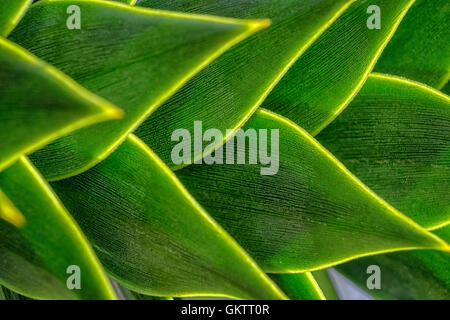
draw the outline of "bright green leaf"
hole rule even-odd
[[[327,300],[339,300],[339,298],[336,291],[334,287],[334,285],[326,269],[322,269],[314,272],[312,272],[312,274],[317,283],[318,284],[326,299]]]
[[[16,227],[21,227],[25,224],[26,220],[22,214],[14,205],[1,189],[0,190],[0,219],[4,219],[3,220],[8,222]]]
[[[129,289],[148,295],[163,296],[183,296],[212,295],[259,299],[279,299],[285,297],[254,262],[216,222],[211,219],[159,158],[138,139],[132,135],[118,149],[105,160],[87,172],[52,184],[95,248],[100,259],[113,278]]]
[[[435,227],[448,223],[450,218],[450,98],[435,90],[407,80],[380,74],[373,74],[366,83],[360,93],[346,110],[316,138],[339,159],[348,169],[385,200],[418,223],[427,228]]]
[[[308,272],[304,273],[292,274],[271,274],[270,276],[275,282],[291,300],[325,300],[325,297],[321,289],[318,285],[312,274]]]
[[[13,204],[24,215],[26,222],[22,227],[18,228],[7,222],[0,220],[0,284],[5,286],[21,294],[38,299],[114,299],[115,295],[98,261],[88,243],[78,227],[49,187],[29,161],[25,158],[21,158],[18,162],[0,173],[0,187]],[[69,290],[66,283],[70,275],[66,272],[70,265],[77,265],[81,272],[81,290]]]
[[[121,143],[132,130],[191,77],[230,47],[268,24],[268,20],[248,21],[151,10],[133,7],[114,2],[96,1],[71,1],[53,0],[38,2],[31,7],[27,14],[11,35],[11,39],[69,75],[89,90],[107,99],[124,109],[126,115],[122,120],[99,124],[76,132],[58,140],[33,155],[32,160],[47,178],[52,179],[67,177],[84,171],[101,161]],[[81,30],[69,30],[66,26],[66,21],[69,16],[65,11],[70,4],[79,6],[81,14]]]
[[[420,250],[422,251],[414,251],[393,253],[373,256],[360,259],[344,264],[337,266],[338,270],[376,298],[383,299],[445,300],[450,299],[450,254],[442,252]],[[381,283],[381,290],[369,290],[366,285],[367,279],[370,275],[366,272],[369,265],[376,265],[380,267]],[[446,241],[450,241],[450,226],[435,231],[436,234]]]
[[[279,157],[279,171],[274,175],[260,175],[261,165],[241,164],[214,165],[194,164],[177,171],[177,175],[191,193],[225,230],[229,232],[266,272],[274,273],[299,272],[316,270],[362,256],[376,253],[419,248],[432,248],[449,250],[448,245],[416,224],[380,198],[364,185],[313,138],[303,130],[288,120],[268,111],[262,110],[254,115],[245,126],[245,130],[254,129],[279,130]],[[269,144],[268,151],[273,147]],[[246,150],[250,151],[247,143]]]
[[[416,0],[415,4],[411,8],[399,28],[395,35],[383,53],[375,68],[377,72],[393,74],[415,80],[436,88],[440,89],[448,82],[450,75],[450,2],[447,0]]]
[[[21,156],[36,150],[53,140],[82,127],[101,121],[121,117],[121,111],[106,101],[92,94],[58,71],[7,40],[0,38],[0,81],[1,85],[0,92],[0,171],[13,163]]]
[[[5,37],[10,33],[23,16],[26,11],[32,2],[34,0],[1,0],[0,5],[0,36]]]
[[[262,102],[287,71],[314,41],[339,17],[352,1],[346,0],[309,0],[305,1],[293,0],[274,1],[270,0],[178,0],[174,1],[160,0],[144,1],[137,5],[159,8],[243,18],[269,18],[273,21],[271,26],[227,52],[190,81],[166,103],[153,114],[136,132],[169,166],[176,167],[170,161],[171,143],[170,136],[175,129],[183,128],[193,132],[194,120],[201,120],[205,129],[216,128],[223,130],[240,128]],[[193,160],[202,156],[199,152],[193,152]],[[224,141],[215,141],[215,147],[220,146]]]
[[[414,0],[379,0],[375,3],[371,0],[363,0],[354,3],[311,47],[287,73],[266,100],[263,107],[286,117],[299,125],[313,135],[315,135],[333,120],[348,104],[361,88],[379,57]],[[370,15],[366,9],[373,4],[379,5],[381,12],[381,30],[367,28],[367,21]]]

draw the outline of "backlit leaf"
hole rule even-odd
[[[312,274],[308,272],[304,273],[292,274],[271,274],[270,276],[275,282],[291,300],[325,300],[325,297],[321,289],[318,285]]]
[[[425,300],[429,299],[440,300],[448,300],[450,296],[450,253],[425,250],[419,251],[413,251],[393,253],[373,256],[360,259],[343,264],[335,267],[341,272],[373,296],[379,299],[404,299]],[[380,267],[381,283],[381,288],[378,290],[368,290],[366,282],[369,275],[366,271],[369,265],[376,265]],[[446,241],[450,241],[450,226],[435,231],[436,234]]]
[[[5,37],[7,36],[20,20],[32,2],[32,0],[2,0],[0,3],[0,36]]]
[[[85,128],[58,140],[32,155],[32,160],[46,178],[53,179],[67,177],[84,171],[101,161],[119,145],[131,131],[190,78],[228,48],[269,24],[267,20],[247,21],[151,10],[133,7],[115,2],[97,1],[75,1],[52,0],[38,2],[31,7],[27,14],[11,35],[11,39],[69,75],[89,90],[105,98],[119,106],[125,111],[125,117],[119,121],[114,121]],[[80,30],[69,30],[65,24],[69,16],[66,12],[68,5],[76,5],[80,8],[81,16]]]
[[[333,120],[348,104],[358,92],[364,83],[384,48],[389,41],[414,0],[379,0],[375,3],[372,0],[362,0],[354,3],[312,46],[287,73],[266,100],[262,106],[288,118],[299,125],[311,134],[315,135]],[[370,15],[366,11],[373,3],[381,9],[381,29],[368,29],[367,24]]]
[[[407,80],[380,74],[373,74],[366,83],[360,93],[346,110],[316,138],[328,149],[364,183],[391,204],[418,223],[427,228],[435,228],[450,221],[450,98],[434,89]]]
[[[88,243],[78,227],[49,187],[29,161],[23,156],[19,161],[0,173],[0,187],[17,209],[22,213],[26,220],[25,224],[19,228],[5,221],[0,220],[0,284],[26,296],[38,299],[114,299],[115,295],[103,270]],[[67,273],[68,267],[74,265],[79,266],[81,274],[81,290],[69,290],[66,283],[71,274]]]
[[[448,82],[450,75],[450,2],[446,0],[416,0],[415,3],[409,11],[395,35],[383,53],[375,68],[377,72],[393,74],[415,80],[436,88],[440,89]]]
[[[105,160],[87,172],[52,184],[95,248],[100,259],[111,276],[120,283],[131,290],[148,295],[163,296],[210,296],[214,295],[258,299],[279,299],[285,296],[256,265],[253,261],[235,242],[197,203],[174,175],[155,154],[133,135],[125,141],[118,149]]]
[[[173,1],[159,0],[143,1],[137,5],[157,8],[218,15],[241,18],[269,18],[273,21],[271,26],[227,52],[190,81],[140,126],[136,133],[141,138],[171,167],[178,167],[170,161],[171,143],[170,136],[175,129],[183,128],[193,132],[194,120],[201,120],[205,129],[214,128],[223,130],[240,128],[262,102],[287,71],[314,41],[342,14],[352,1],[346,0],[285,0],[281,1],[265,0],[177,0]],[[201,153],[193,152],[192,159],[201,158]],[[215,147],[220,146],[224,141],[215,141]]]
[[[244,128],[260,130],[279,130],[279,155],[275,154],[272,160],[279,160],[279,171],[273,175],[261,175],[261,168],[269,165],[236,164],[194,164],[177,171],[177,175],[191,193],[225,230],[229,232],[266,272],[276,273],[299,272],[321,269],[356,257],[383,252],[422,248],[449,249],[447,244],[422,228],[396,210],[366,187],[326,150],[306,132],[288,120],[268,111],[261,110],[252,117]],[[247,156],[250,150],[246,143]],[[268,150],[273,147],[269,143]]]
[[[53,140],[77,129],[97,122],[120,117],[121,111],[106,101],[92,94],[58,71],[7,40],[0,38],[0,124],[0,171],[13,163],[21,156],[36,150]]]

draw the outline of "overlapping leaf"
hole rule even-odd
[[[393,74],[421,82],[435,88],[440,89],[448,82],[450,75],[450,3],[445,0],[416,0],[415,4],[411,8],[399,28],[395,35],[386,48],[375,68],[377,72]]]
[[[134,136],[126,140],[112,155],[92,169],[80,175],[51,184],[77,221],[95,248],[100,259],[112,277],[128,288],[147,295],[170,296],[214,295],[259,299],[277,299],[285,297],[279,290],[225,231],[208,216],[160,159]]]
[[[120,117],[121,111],[106,101],[94,95],[78,85],[74,81],[7,40],[0,38],[0,81],[1,85],[0,92],[0,171],[13,163],[22,155],[32,152],[53,140],[77,129],[97,122]]]
[[[31,7],[27,14],[11,35],[10,38],[69,75],[86,88],[123,108],[126,114],[124,119],[96,125],[61,138],[32,156],[33,161],[46,177],[52,179],[66,177],[86,170],[103,159],[147,116],[198,71],[231,46],[267,25],[267,21],[245,21],[141,9],[113,2],[97,1],[73,1],[53,0],[38,2]],[[69,30],[66,26],[67,15],[66,10],[69,5],[78,5],[81,13],[81,30]]]
[[[380,299],[412,299],[419,300],[432,299],[447,300],[450,296],[450,253],[431,251],[427,251],[412,251],[386,254],[373,256],[360,259],[344,264],[337,266],[338,270],[348,277],[373,296]],[[381,287],[379,290],[368,290],[366,283],[368,275],[366,271],[369,265],[376,265],[380,267]],[[450,242],[450,226],[442,229],[436,230],[436,234],[445,240]]]
[[[15,26],[20,20],[32,2],[34,0],[2,0],[0,3],[0,36],[6,37]]]
[[[291,300],[325,300],[325,297],[321,289],[318,285],[312,274],[308,272],[304,273],[292,274],[271,274],[270,276]]]
[[[25,218],[26,223],[19,228],[7,222],[0,219],[0,284],[4,285],[19,293],[33,298],[46,299],[114,299],[115,295],[103,270],[88,243],[70,216],[45,182],[26,158],[22,158],[17,162],[0,173],[0,187],[4,193]],[[66,271],[71,264],[79,267],[81,272],[81,290],[68,290],[67,281],[70,275]]]
[[[285,0],[281,1],[263,0],[221,0],[213,1],[205,0],[147,1],[139,1],[140,6],[243,18],[269,18],[273,21],[271,26],[227,52],[190,81],[166,103],[153,114],[136,132],[165,162],[174,167],[170,160],[171,144],[170,136],[175,129],[184,128],[193,133],[194,120],[202,120],[204,129],[217,128],[223,130],[240,128],[261,103],[295,61],[348,6],[352,0],[306,0]],[[194,151],[192,159],[201,158],[201,152]],[[215,147],[220,146],[224,141],[215,141]]]
[[[360,93],[346,110],[316,138],[328,149],[361,180],[384,199],[418,223],[427,228],[435,227],[448,223],[450,218],[450,97],[415,82],[375,73],[368,80]]]
[[[279,155],[273,155],[274,159],[279,159],[279,169],[276,175],[262,176],[260,172],[261,166],[248,164],[206,165],[192,165],[177,171],[177,175],[199,202],[250,254],[267,272],[279,273],[308,271],[318,269],[361,256],[375,253],[417,248],[434,248],[448,250],[448,245],[423,229],[397,211],[367,188],[313,138],[293,123],[270,112],[262,110],[256,113],[246,125],[246,129],[279,130]],[[245,147],[248,155],[250,151],[247,143]],[[268,151],[273,147],[269,144]]]
[[[312,272],[312,274],[317,283],[318,284],[326,299],[327,300],[339,300],[339,298],[336,291],[334,287],[334,285],[326,269],[316,271]]]
[[[313,135],[317,134],[321,130],[329,123],[344,109],[357,93],[363,84],[381,53],[414,0],[380,0],[375,3],[380,9],[382,22],[381,29],[370,30],[365,23],[369,17],[367,10],[374,2],[369,0],[362,0],[354,3],[312,46],[287,73],[266,100],[262,106],[288,118],[296,123]]]

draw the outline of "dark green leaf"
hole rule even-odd
[[[429,299],[448,300],[450,297],[450,254],[442,252],[420,250],[422,251],[414,251],[394,253],[379,255],[360,259],[337,266],[337,270],[344,274],[373,296],[380,299],[414,299],[420,300]],[[369,290],[366,284],[367,278],[371,275],[366,272],[369,265],[376,265],[380,267],[381,275],[381,290]],[[442,229],[436,230],[436,234],[445,240],[450,242],[450,227],[448,226]]]
[[[271,274],[270,276],[275,282],[291,300],[325,300],[325,297],[321,289],[314,278],[311,273],[307,272],[306,273],[290,274]]]
[[[71,178],[52,183],[52,185],[80,225],[95,248],[100,259],[113,278],[126,287],[134,291],[148,295],[159,296],[183,296],[214,295],[253,299],[279,299],[285,297],[282,293],[224,230],[202,209],[170,170],[154,153],[135,137],[131,136],[112,154],[105,160],[87,172]]]
[[[262,106],[288,118],[299,125],[314,136],[333,120],[349,103],[361,88],[379,57],[414,0],[379,0],[375,3],[372,0],[362,0],[354,3],[312,46],[287,73],[266,100]],[[366,23],[370,15],[366,9],[373,4],[377,5],[381,11],[381,29],[370,30]]]
[[[36,150],[53,140],[82,127],[105,120],[121,117],[122,112],[106,101],[92,94],[58,71],[7,40],[0,38],[0,81],[1,85],[0,92],[0,171],[13,163],[21,156]]]
[[[273,21],[271,26],[227,52],[190,81],[165,104],[154,113],[136,132],[170,167],[177,167],[170,160],[171,145],[170,136],[175,129],[184,128],[193,133],[194,120],[201,120],[205,129],[217,128],[225,132],[226,128],[235,130],[243,125],[287,71],[304,52],[342,13],[353,0],[285,0],[281,1],[265,0],[178,0],[174,1],[160,0],[144,1],[137,5],[157,8],[244,18],[269,18]],[[193,151],[192,159],[197,159],[202,156],[200,152]],[[213,144],[218,148],[224,141],[217,141]]]
[[[144,9],[106,1],[53,0],[38,2],[31,7],[27,14],[11,35],[11,39],[69,75],[89,90],[107,99],[124,109],[126,115],[122,120],[99,124],[76,132],[58,140],[33,155],[32,159],[46,178],[53,179],[67,177],[84,171],[101,161],[119,145],[142,121],[191,77],[230,47],[268,24],[268,20],[258,21],[245,21]],[[78,5],[81,13],[81,30],[69,30],[65,24],[69,16],[66,12],[68,5]]]
[[[386,75],[374,74],[368,80],[360,93],[346,110],[316,138],[361,180],[384,199],[418,223],[427,228],[436,227],[449,222],[450,214],[450,98],[442,93],[414,82]]]
[[[49,187],[29,161],[25,158],[21,158],[18,162],[0,173],[0,187],[13,204],[22,213],[26,220],[25,224],[18,228],[7,222],[0,220],[0,284],[9,288],[18,293],[37,299],[114,299],[115,295],[103,270],[83,234]],[[67,268],[72,265],[79,266],[81,273],[81,290],[69,290],[66,283],[71,274],[67,274]]]
[[[177,171],[177,175],[197,200],[238,242],[261,266],[266,272],[277,273],[312,271],[368,254],[418,248],[432,248],[449,250],[448,245],[393,208],[364,185],[313,138],[303,130],[288,120],[268,111],[262,110],[254,115],[245,126],[245,130],[254,129],[279,130],[279,156],[274,155],[274,159],[279,159],[279,171],[274,175],[261,175],[261,165],[241,164],[212,165],[194,164]],[[248,155],[250,150],[247,142],[246,149]],[[269,142],[268,150],[273,148]]]
[[[448,82],[450,75],[450,2],[447,0],[416,0],[414,4],[406,16],[395,35],[383,53],[375,68],[377,72],[393,74],[415,80],[436,88],[440,89]]]

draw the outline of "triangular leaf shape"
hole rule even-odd
[[[448,300],[450,296],[450,253],[441,252],[426,250],[413,251],[393,253],[373,256],[360,259],[343,264],[336,267],[339,271],[357,284],[363,289],[373,296],[379,299],[432,300]],[[369,290],[366,283],[368,278],[367,269],[370,265],[375,265],[380,268],[381,288],[378,290]],[[450,226],[433,231],[444,240],[450,241]]]
[[[318,285],[312,274],[309,272],[304,273],[292,274],[270,274],[271,279],[275,281],[275,282],[291,300],[325,300],[325,297],[321,289]]]
[[[448,82],[450,75],[450,3],[446,0],[416,0],[403,21],[398,30],[383,53],[375,68],[376,72],[393,74],[411,79],[425,84],[435,88],[440,89]]]
[[[194,164],[177,171],[177,175],[190,192],[224,229],[228,231],[265,271],[272,273],[302,272],[320,269],[358,257],[376,253],[419,248],[431,248],[449,250],[448,245],[393,208],[364,185],[352,174],[330,153],[305,131],[287,119],[263,109],[256,113],[245,125],[244,129],[267,130],[279,130],[279,153],[272,156],[279,161],[279,171],[273,175],[261,175],[261,165],[243,164]],[[250,150],[246,143],[247,156]],[[268,151],[273,147],[269,142]]]
[[[21,156],[36,150],[53,140],[82,127],[101,121],[118,118],[122,115],[121,111],[108,102],[87,91],[65,75],[30,54],[21,48],[5,39],[0,38],[0,83],[2,84],[0,98],[0,171],[13,163]]]
[[[278,299],[286,297],[257,266],[249,256],[236,243],[197,203],[165,164],[135,136],[131,136],[112,154],[105,160],[93,168],[80,175],[52,183],[53,187],[69,209],[95,248],[100,259],[111,276],[120,283],[131,290],[149,295],[162,296],[192,296],[196,295],[209,296],[216,295],[252,299]]]
[[[0,188],[0,219],[4,219],[3,220],[8,222],[16,227],[22,227],[25,223],[26,221],[24,217],[21,212],[17,209],[11,201],[4,193]]]
[[[372,74],[360,93],[346,110],[316,138],[336,156],[353,173],[369,187],[391,204],[418,223],[427,228],[435,228],[450,221],[450,105],[450,98],[440,92],[416,82],[383,74]]]
[[[384,48],[389,41],[414,0],[377,0],[376,5],[381,9],[381,29],[369,29],[366,23],[370,16],[366,10],[375,3],[370,0],[362,0],[356,2],[324,33],[287,73],[266,100],[263,107],[286,117],[299,125],[311,134],[315,135],[333,120],[351,101],[361,88],[382,52]]]
[[[70,1],[55,0],[38,2],[31,7],[27,14],[11,35],[10,38],[69,75],[89,90],[111,101],[122,108],[126,114],[122,120],[100,124],[84,129],[60,139],[33,155],[32,160],[41,171],[46,178],[53,179],[67,177],[84,171],[101,161],[119,145],[132,130],[191,77],[222,53],[233,45],[269,24],[267,20],[247,21],[143,9],[114,2],[98,1]],[[69,5],[77,5],[82,13],[80,30],[69,30],[66,26],[67,15],[66,10]]]
[[[5,37],[10,33],[23,16],[26,11],[31,4],[33,0],[2,0],[0,3],[0,36]]]
[[[38,299],[114,299],[115,295],[110,283],[89,244],[73,220],[31,163],[23,156],[19,161],[0,173],[0,187],[13,204],[22,213],[26,220],[25,224],[19,228],[5,221],[0,220],[0,284],[26,296]],[[79,266],[81,289],[70,290],[67,285],[71,274],[67,271],[70,266]]]
[[[271,26],[227,52],[190,81],[140,126],[135,134],[141,138],[172,168],[178,167],[170,161],[171,144],[170,136],[175,129],[183,128],[193,132],[194,120],[201,120],[205,129],[214,128],[221,129],[225,135],[225,129],[237,129],[244,124],[286,72],[305,51],[345,10],[353,0],[309,0],[305,1],[293,0],[274,1],[262,0],[219,0],[215,1],[203,0],[178,0],[172,1],[160,0],[140,1],[137,5],[159,8],[243,18],[259,18],[266,17],[272,20]],[[193,151],[192,159],[201,158],[201,153]],[[219,147],[224,141],[216,141],[214,146]]]

